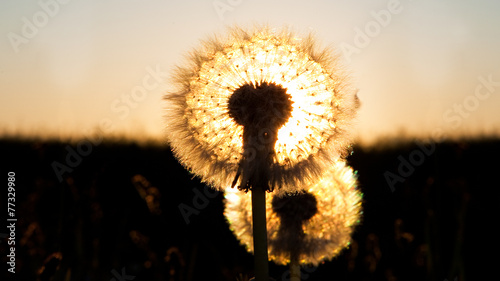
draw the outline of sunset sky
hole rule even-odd
[[[362,103],[355,133],[362,141],[370,141],[382,136],[430,136],[441,132],[445,135],[494,133],[500,131],[500,1],[418,1],[281,1],[273,0],[141,1],[23,0],[19,1],[1,1],[0,6],[0,93],[0,135],[13,134],[67,137],[80,137],[102,129],[108,134],[122,134],[136,138],[163,138],[163,94],[171,88],[167,80],[175,66],[184,62],[183,56],[212,34],[224,33],[229,26],[251,27],[257,23],[279,28],[287,26],[301,35],[313,32],[321,45],[336,49],[346,69],[350,72]],[[139,90],[141,96],[131,96]]]

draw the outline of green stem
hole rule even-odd
[[[267,240],[266,211],[266,191],[260,187],[253,187],[251,191],[252,207],[253,231],[254,254],[255,270],[255,281],[268,281],[269,279],[268,259]]]

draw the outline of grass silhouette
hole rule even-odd
[[[193,207],[194,189],[204,193],[204,186],[176,161],[168,147],[127,142],[103,142],[92,150],[71,173],[65,173],[63,182],[59,182],[51,166],[52,161],[64,162],[67,152],[65,142],[15,139],[0,139],[1,166],[6,178],[8,170],[16,172],[16,213],[18,219],[16,233],[16,277],[20,280],[35,280],[38,272],[50,256],[61,254],[60,263],[51,280],[109,280],[114,277],[113,272],[124,272],[138,280],[234,280],[241,275],[252,276],[253,259],[233,236],[223,216],[222,193],[215,193],[198,213],[191,215],[187,225],[178,207],[182,203]],[[393,277],[399,280],[444,280],[485,279],[493,274],[498,253],[494,248],[498,244],[494,229],[498,207],[498,165],[494,161],[500,157],[500,139],[484,139],[436,143],[436,151],[391,191],[383,175],[385,171],[397,171],[399,154],[406,158],[417,147],[413,142],[383,149],[368,149],[357,146],[347,161],[358,173],[360,187],[364,195],[363,222],[353,235],[353,245],[338,257],[315,268],[303,268],[303,279],[307,274],[307,280],[387,280]],[[270,275],[278,281],[286,277],[287,268],[270,263]],[[8,247],[4,228],[1,232],[0,253],[7,253]],[[147,201],[158,202],[159,210],[153,211]],[[5,205],[6,189],[0,197]],[[2,281],[9,273],[5,270],[1,274]],[[6,221],[6,212],[2,212],[0,219]],[[1,260],[5,265],[6,255],[2,254]]]

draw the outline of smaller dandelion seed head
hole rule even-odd
[[[282,224],[292,221],[296,221],[301,224],[306,221],[313,217],[318,211],[317,206],[317,201],[315,196],[309,192],[305,191],[301,191],[294,193],[289,193],[282,196],[274,196],[271,203],[273,211],[277,214],[280,219]]]
[[[351,169],[340,160],[316,182],[299,189],[304,191],[285,195],[275,192],[267,194],[266,209],[269,250],[269,258],[279,264],[287,264],[290,260],[290,256],[292,249],[297,254],[301,263],[317,265],[321,262],[335,257],[349,244],[354,227],[359,223],[361,215],[361,194],[357,188],[357,178]],[[233,189],[226,189],[225,198],[225,209],[224,213],[234,234],[249,251],[253,250],[251,199],[250,194],[239,192]]]

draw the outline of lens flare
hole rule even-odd
[[[264,27],[251,32],[234,28],[226,40],[213,39],[204,43],[204,47],[192,52],[186,66],[177,68],[174,81],[177,90],[166,95],[167,136],[174,153],[181,163],[208,184],[221,190],[231,185],[243,160],[243,126],[232,118],[229,108],[229,100],[237,90],[247,86],[275,85],[285,90],[291,102],[291,111],[284,124],[278,129],[271,166],[271,184],[284,192],[295,191],[297,186],[303,186],[311,183],[336,160],[343,156],[350,141],[347,131],[359,105],[355,92],[349,85],[337,61],[328,50],[318,51],[312,38],[301,39],[286,31],[274,32]],[[280,118],[283,113],[271,106],[262,118]],[[255,140],[258,148],[259,142],[265,142],[265,138]],[[262,128],[263,132],[270,128]]]
[[[279,264],[286,264],[290,262],[290,248],[297,252],[301,263],[317,265],[321,262],[332,258],[339,254],[341,250],[349,245],[354,227],[359,223],[362,212],[361,207],[362,195],[357,188],[357,179],[352,169],[345,165],[344,161],[339,161],[315,184],[310,185],[303,189],[307,195],[287,202],[281,197],[274,193],[267,193],[266,203],[267,215],[267,223],[270,259]],[[251,204],[250,194],[241,192],[234,189],[225,189],[225,215],[234,234],[249,251],[253,251]],[[294,229],[284,229],[284,222],[291,226],[293,220],[301,226],[300,240]]]

